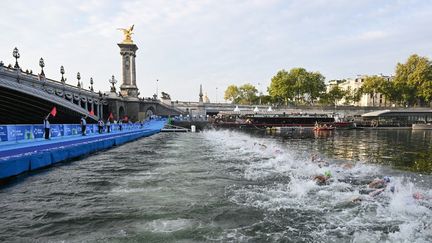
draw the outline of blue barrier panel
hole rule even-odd
[[[63,125],[51,125],[51,130],[50,128],[51,136],[52,137],[59,137],[63,136],[64,132]]]
[[[8,126],[8,141],[24,140],[25,138],[25,132],[26,126]]]
[[[51,155],[51,153],[47,151],[43,151],[45,152],[41,152],[31,155],[30,158],[30,170],[33,170],[41,168],[48,166],[52,164]]]
[[[63,125],[64,127],[64,136],[69,136],[74,135],[73,133],[72,126],[74,125],[67,124]]]
[[[3,141],[8,141],[8,126],[0,126],[0,142]]]
[[[33,138],[36,139],[43,138],[44,136],[44,129],[43,125],[34,125],[32,126],[33,134]]]
[[[0,178],[5,178],[13,176],[20,174],[29,170],[30,166],[30,157],[28,156],[19,156],[21,157],[13,158],[9,158],[6,160],[0,160]]]
[[[51,151],[51,156],[52,164],[54,164],[69,159],[69,155],[68,150],[64,149],[56,149]]]

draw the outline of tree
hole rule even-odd
[[[341,100],[346,94],[347,92],[343,90],[337,85],[333,85],[330,89],[328,93],[324,96],[324,101],[330,103],[328,104],[336,105],[337,103],[337,101]]]
[[[360,89],[361,93],[370,95],[372,98],[373,106],[375,106],[375,94],[378,93],[384,94],[388,90],[385,90],[385,83],[388,82],[384,77],[375,75],[374,76],[370,76],[366,77]]]
[[[284,70],[279,71],[276,75],[272,78],[270,86],[268,89],[271,96],[276,100],[284,100],[286,105],[290,101],[296,100],[298,102],[304,102],[313,103],[325,90],[325,82],[324,84],[325,77],[318,72],[309,72],[303,68],[293,68],[288,72]]]
[[[309,103],[314,104],[315,100],[319,98],[326,89],[325,80],[325,78],[321,73],[317,72],[311,72],[308,74],[308,78],[305,84],[305,88],[304,89],[306,94],[308,94],[309,98]]]
[[[283,100],[285,103],[286,106],[288,102],[288,100],[292,100],[294,96],[294,92],[292,88],[293,83],[292,80],[289,80],[289,73],[285,70],[280,70],[276,75],[272,77],[270,85],[268,89],[269,94],[276,100]]]
[[[412,54],[408,59],[406,63],[402,64],[398,63],[396,67],[396,73],[394,81],[396,90],[401,94],[401,101],[411,106],[414,105],[424,105],[425,102],[432,102],[432,64],[430,60],[425,57],[421,57],[416,54]]]
[[[256,87],[251,84],[245,84],[239,87],[240,95],[240,103],[245,104],[251,104],[252,102],[257,100],[257,93],[258,91]]]
[[[228,86],[224,93],[224,99],[227,100],[231,101],[233,103],[238,103],[238,102],[240,99],[240,92],[238,87],[234,85],[229,85],[231,86]]]
[[[359,89],[353,89],[350,87],[349,86],[347,90],[345,90],[345,97],[344,95],[345,103],[347,104],[351,104],[351,102],[359,102],[361,98],[362,95],[360,87]]]

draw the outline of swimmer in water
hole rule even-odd
[[[325,161],[319,157],[318,156],[317,154],[313,154],[311,158],[311,160],[312,162],[317,164],[320,168],[329,166],[329,163]]]
[[[261,147],[259,148],[266,149],[267,147],[267,146],[263,144],[259,143],[256,143],[255,141],[254,146],[258,145],[259,146]]]
[[[353,168],[354,164],[350,163],[345,163],[341,165],[342,169],[348,170]]]
[[[378,189],[385,188],[390,181],[390,178],[388,176],[384,176],[383,179],[381,179],[377,178],[373,180],[373,181],[368,184],[368,187],[371,188]]]
[[[379,179],[377,178],[375,179],[370,183],[368,185],[369,188],[373,188],[376,189],[376,190],[369,193],[369,196],[374,197],[380,194],[385,191],[386,188],[388,183],[390,183],[390,179],[388,176],[384,176],[383,179]],[[394,188],[392,185],[392,188],[390,188],[391,191],[394,192]],[[392,190],[393,188],[393,191]]]
[[[324,185],[329,184],[329,180],[331,177],[331,172],[329,171],[327,171],[323,174],[325,175],[317,175],[313,177],[313,180],[319,185]]]

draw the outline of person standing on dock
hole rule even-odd
[[[50,124],[48,119],[49,117],[49,113],[45,118],[43,122],[44,128],[45,139],[50,139]]]
[[[100,135],[103,131],[104,123],[102,119],[99,119],[98,122],[98,132]]]
[[[82,136],[85,136],[86,134],[86,117],[82,116],[80,121],[82,133]]]
[[[110,130],[111,126],[110,119],[109,117],[106,123],[107,133],[111,133],[110,132],[111,128]]]
[[[118,121],[119,126],[119,130],[122,131],[122,123],[123,123],[121,119]]]

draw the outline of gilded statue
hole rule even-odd
[[[134,25],[133,25],[127,29],[123,28],[119,28],[117,29],[123,31],[124,37],[124,39],[122,43],[133,43],[133,41],[131,37],[132,33],[133,34],[132,30],[133,32]]]

